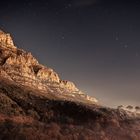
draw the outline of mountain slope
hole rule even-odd
[[[1,31],[0,34],[0,135],[0,140],[140,140],[140,120],[139,116],[125,111],[121,109],[114,109],[103,107],[97,104],[97,100],[88,96],[75,87],[73,83],[66,81],[60,80],[59,75],[51,69],[39,64],[37,60],[29,53],[15,47],[10,35],[5,33]]]
[[[44,66],[40,64],[39,63],[32,55],[32,54],[25,51],[21,49],[16,48],[10,35],[5,33],[1,31],[0,34],[0,74],[13,81],[21,85],[22,85],[34,88],[44,92],[50,92],[48,93],[56,92],[60,94],[63,98],[64,99],[77,100],[77,99],[81,102],[85,101],[91,103],[97,103],[97,100],[81,92],[72,82],[68,81],[61,80],[56,72],[53,71],[53,69]]]

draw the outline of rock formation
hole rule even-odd
[[[88,96],[81,91],[76,87],[74,83],[60,79],[57,73],[53,70],[40,64],[31,54],[21,49],[16,48],[10,35],[0,31],[0,140],[140,140],[140,115],[138,111],[140,107],[136,107],[137,112],[126,111],[120,106],[116,109],[104,107],[98,104],[96,99]]]
[[[5,33],[2,31],[0,31],[0,74],[5,77],[18,83],[25,86],[29,86],[29,87],[38,89],[44,91],[44,92],[49,90],[49,89],[53,92],[61,93],[63,96],[63,94],[67,94],[67,96],[70,96],[74,98],[75,96],[79,96],[79,97],[87,100],[93,103],[96,103],[97,101],[96,99],[88,96],[81,92],[75,85],[75,84],[69,81],[61,80],[56,72],[52,69],[44,66],[40,64],[39,63],[32,55],[32,54],[25,51],[21,49],[19,49],[15,46],[11,37],[10,34]]]
[[[13,41],[10,35],[11,34],[6,34],[2,31],[0,29],[0,43],[4,46],[10,48],[15,48]]]

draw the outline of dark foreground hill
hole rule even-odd
[[[0,140],[140,140],[140,120],[139,115],[124,111],[123,109],[114,109],[103,107],[97,104],[97,100],[81,92],[72,82],[66,81],[60,79],[56,72],[51,69],[39,64],[37,60],[29,53],[15,47],[11,38],[9,34],[5,34],[2,30],[0,33]]]

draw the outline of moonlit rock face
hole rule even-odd
[[[16,48],[10,35],[1,31],[0,32],[0,76],[4,76],[3,77],[13,81],[24,86],[28,86],[29,87],[47,92],[48,92],[48,90],[51,92],[57,93],[61,93],[61,97],[65,95],[73,99],[73,98],[77,98],[77,99],[81,98],[89,102],[93,103],[97,103],[96,99],[86,95],[77,88],[74,83],[69,81],[63,80],[60,79],[58,74],[52,69],[44,66],[40,64],[39,63],[32,55],[32,54],[21,49]]]
[[[60,81],[58,74],[51,69],[49,68],[40,68],[42,69],[38,70],[37,75],[37,77],[43,80],[47,80],[59,83],[59,79]]]
[[[75,85],[75,84],[69,81],[67,81],[61,80],[60,82],[60,86],[63,87],[67,87],[67,89],[72,90],[78,91],[78,90]]]
[[[0,32],[0,43],[4,45],[3,46],[5,45],[9,48],[16,48],[14,45],[12,38],[11,38],[10,34],[7,34],[1,31]]]
[[[95,98],[88,96],[87,95],[87,100],[97,103],[98,103],[98,100]]]

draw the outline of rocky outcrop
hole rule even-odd
[[[0,43],[4,46],[11,48],[15,48],[13,41],[10,35],[11,34],[7,34],[0,30]]]
[[[46,80],[51,82],[55,82],[59,83],[60,80],[58,74],[55,72],[50,68],[41,67],[43,68],[39,69],[37,73],[36,72],[36,76],[42,80]]]
[[[71,97],[81,96],[81,97],[86,99],[87,100],[95,103],[95,100],[94,100],[88,96],[87,95],[83,96],[84,95],[75,85],[75,84],[69,81],[61,80],[56,72],[52,69],[44,66],[40,64],[39,63],[32,55],[32,54],[25,51],[21,49],[19,49],[15,46],[11,37],[10,34],[5,33],[2,31],[0,31],[0,71],[1,69],[0,75],[5,77],[19,84],[44,91],[48,91],[49,88],[51,92],[55,92],[60,93],[63,95],[66,94]]]
[[[74,83],[69,81],[64,80],[60,80],[60,85],[62,88],[66,87],[68,89],[72,91],[75,90],[75,91],[79,91],[78,87],[77,89]]]
[[[12,81],[11,77],[7,74],[4,70],[0,69],[0,78],[1,76],[7,79]]]

